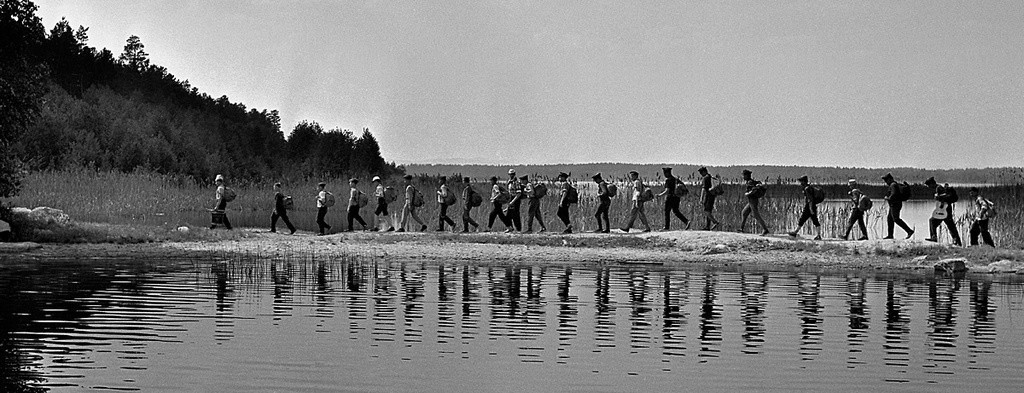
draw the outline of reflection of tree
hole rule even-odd
[[[768,276],[764,274],[752,274],[740,273],[741,287],[741,316],[744,326],[744,331],[742,335],[744,342],[744,348],[742,352],[746,354],[760,354],[760,347],[764,344],[765,328],[764,315],[767,302],[767,288]]]
[[[866,284],[865,279],[861,279],[857,280],[847,277],[846,286],[847,284],[848,299],[847,301],[849,312],[848,318],[849,322],[849,328],[847,336],[849,348],[847,361],[850,366],[865,363],[862,361],[857,361],[856,356],[862,351],[859,347],[863,346],[867,336],[869,318],[867,316],[868,309],[866,302]]]
[[[722,314],[722,306],[716,303],[717,291],[717,276],[707,272],[704,277],[704,287],[702,293],[702,298],[700,332],[701,348],[700,357],[718,357],[719,350],[718,345],[722,340],[721,325],[720,321]]]

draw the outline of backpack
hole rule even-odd
[[[483,200],[482,195],[477,192],[474,190],[472,190],[469,195],[468,200],[470,208],[471,207],[478,207],[482,204]]]
[[[655,199],[655,196],[651,188],[645,186],[643,191],[641,192],[640,197],[640,201],[643,202],[647,202],[651,201]]]
[[[423,206],[425,202],[422,194],[418,189],[414,187],[413,189],[411,205],[414,207],[419,207]]]
[[[907,201],[911,199],[913,195],[912,190],[910,184],[905,181],[901,184],[896,182],[896,201],[903,202]]]
[[[537,198],[541,198],[546,196],[548,192],[547,186],[543,183],[536,183],[533,187],[533,197]]]
[[[568,204],[576,204],[579,202],[579,198],[578,191],[570,184],[566,182],[565,185],[566,196],[565,199]]]
[[[510,193],[504,187],[498,186],[499,188],[499,193],[495,199],[494,201],[499,203],[500,204],[508,203],[510,201],[511,197]]]
[[[723,183],[717,183],[719,184],[715,185],[708,190],[708,193],[713,196],[719,196],[724,194],[724,188],[722,184]]]
[[[336,199],[334,195],[330,192],[325,191],[325,198],[323,203],[323,207],[333,207],[336,203]]]
[[[294,202],[292,196],[289,195],[284,197],[283,202],[283,203],[285,210],[294,210]]]
[[[396,201],[398,197],[398,193],[396,189],[391,186],[387,186],[384,190],[384,198],[387,203],[392,203]]]
[[[444,204],[447,205],[453,205],[457,202],[457,198],[454,193],[449,188],[449,192],[448,192],[446,197],[442,198]]]
[[[819,187],[812,187],[812,203],[816,205],[824,202],[825,198],[825,193],[823,189]]]
[[[677,182],[673,190],[673,196],[682,198],[689,194],[689,189],[682,181],[677,179]]]
[[[360,208],[367,206],[369,202],[369,199],[367,195],[361,191],[359,191],[356,201],[357,202],[357,206]]]
[[[221,195],[222,199],[226,202],[231,202],[235,200],[237,196],[237,194],[234,190],[230,188],[225,186],[223,191]]]
[[[955,203],[959,201],[959,197],[957,193],[953,188],[949,187],[945,187],[945,189],[947,197],[947,203]]]
[[[609,198],[614,198],[618,193],[618,189],[616,185],[612,184],[606,183],[606,196]]]
[[[749,197],[755,199],[760,199],[766,195],[767,188],[765,184],[759,181],[755,181],[755,184],[752,189]]]
[[[995,205],[991,200],[985,199],[984,200],[985,202],[988,206],[987,214],[985,215],[984,219],[988,219],[996,217],[997,213]]]
[[[863,211],[865,212],[869,210],[873,207],[873,201],[869,198],[866,196],[862,196],[860,201],[859,202],[859,208]]]

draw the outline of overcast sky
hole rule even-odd
[[[1024,129],[1024,1],[612,1],[477,0],[459,1],[39,1],[39,13],[48,29],[65,16],[73,26],[89,26],[90,45],[121,53],[128,36],[139,35],[152,61],[214,97],[224,95],[251,108],[279,110],[286,135],[301,120],[315,120],[326,128],[372,129],[386,159],[406,163],[479,163],[662,162],[718,165],[739,164],[949,168],[1022,165]]]

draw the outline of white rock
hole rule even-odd
[[[717,254],[727,253],[731,251],[729,247],[723,244],[718,244],[711,247],[706,251],[702,254],[706,255]]]
[[[987,265],[987,268],[990,273],[1015,273],[1019,267],[1016,263],[1008,260],[1002,260],[1000,261],[994,262]]]
[[[947,259],[941,260],[935,263],[934,268],[936,272],[947,273],[956,273],[965,272],[968,270],[966,264],[967,260],[963,258],[954,258],[952,259]]]
[[[189,227],[185,226],[181,226],[176,228],[177,231],[183,233],[187,233],[190,231]]]
[[[62,226],[67,225],[71,220],[70,216],[65,213],[61,210],[48,207],[38,207],[31,210],[27,217],[29,219],[45,226],[49,226],[53,225]]]

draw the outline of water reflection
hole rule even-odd
[[[624,376],[638,376],[657,390],[671,390],[686,381],[705,381],[706,390],[741,390],[757,388],[821,390],[843,382],[869,390],[886,390],[887,383],[984,387],[1002,391],[1024,381],[1015,365],[1024,342],[1020,279],[912,277],[828,276],[809,273],[731,272],[592,265],[540,265],[398,262],[344,258],[320,260],[245,260],[171,263],[116,261],[111,262],[10,264],[0,267],[0,353],[1,391],[108,389],[188,391],[203,390],[232,391],[329,389],[337,385],[365,391],[417,391],[425,382],[439,390],[475,391],[476,381],[541,390],[567,390],[576,381],[589,381],[583,390],[628,391]],[[753,386],[737,377],[738,369],[772,377],[767,385]],[[835,377],[829,382],[807,378],[821,372]]]

